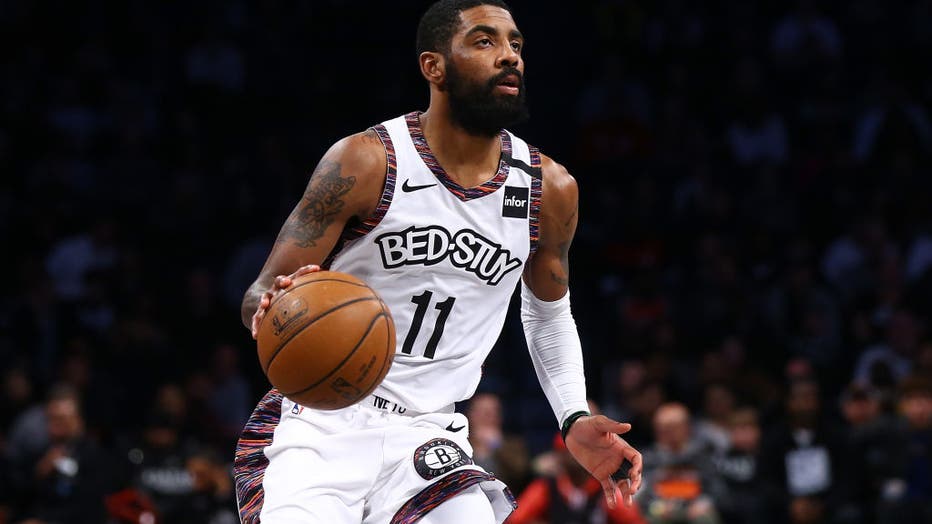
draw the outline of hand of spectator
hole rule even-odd
[[[566,439],[567,448],[576,460],[595,478],[601,483],[609,508],[616,508],[618,494],[629,505],[633,504],[633,497],[641,485],[642,459],[641,454],[619,436],[631,430],[631,424],[618,422],[601,415],[580,417],[569,429]],[[611,476],[622,466],[625,459],[632,463],[627,478],[617,481]]]
[[[293,273],[289,275],[280,275],[275,278],[271,288],[262,295],[257,310],[253,315],[251,325],[251,331],[253,339],[257,338],[259,326],[273,299],[292,285],[294,280],[301,276],[315,272],[320,271],[320,266],[311,264],[303,266]]]
[[[52,473],[56,466],[57,461],[66,455],[64,446],[51,446],[37,463],[35,469],[35,474],[37,479],[43,479],[47,477]]]

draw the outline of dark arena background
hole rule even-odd
[[[583,341],[591,400],[602,412],[635,425],[626,438],[645,454],[645,485],[624,521],[583,497],[587,522],[716,523],[932,523],[932,156],[932,0],[725,1],[631,0],[556,2],[513,1],[514,16],[525,37],[530,121],[514,131],[565,165],[580,183],[581,220],[571,255],[574,311]],[[0,216],[5,284],[0,287],[0,523],[236,523],[230,475],[235,440],[252,407],[267,389],[249,333],[240,324],[239,304],[318,159],[333,141],[403,113],[427,107],[428,88],[417,70],[413,36],[426,1],[10,1],[0,1]],[[517,316],[512,313],[469,412],[476,458],[528,500],[573,471],[553,439],[558,429],[532,369]]]

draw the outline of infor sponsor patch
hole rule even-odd
[[[414,452],[414,462],[415,468],[419,475],[426,480],[431,480],[464,465],[469,465],[473,463],[470,457],[454,442],[450,440],[437,438],[425,443]]]

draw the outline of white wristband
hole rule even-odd
[[[552,302],[546,302],[538,299],[522,280],[521,296],[522,300],[521,317],[530,354],[538,379],[560,426],[569,415],[579,411],[588,411],[581,345],[576,325],[571,312],[569,291],[561,298]]]

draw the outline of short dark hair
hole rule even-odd
[[[484,5],[488,5],[502,8],[511,13],[510,7],[504,2],[500,0],[440,0],[432,5],[423,15],[418,25],[416,41],[416,50],[419,57],[422,52],[440,52],[445,54],[449,52],[451,40],[460,23],[460,13],[465,10]]]

